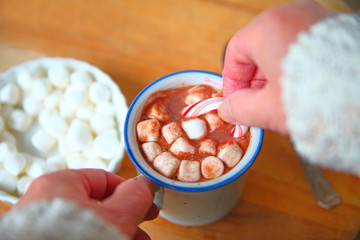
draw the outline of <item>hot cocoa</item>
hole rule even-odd
[[[241,137],[234,138],[231,133],[234,129],[234,125],[224,122],[218,115],[216,111],[210,111],[195,117],[184,117],[184,109],[190,105],[215,97],[222,97],[222,92],[216,89],[206,85],[200,85],[198,86],[190,86],[162,91],[154,93],[148,100],[142,112],[141,119],[137,125],[138,144],[144,157],[153,168],[161,174],[172,179],[185,182],[195,182],[204,181],[216,178],[231,170],[239,162],[246,151],[250,140],[250,132],[248,132]]]

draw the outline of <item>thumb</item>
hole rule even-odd
[[[286,119],[280,97],[280,94],[270,90],[268,86],[260,89],[254,88],[247,88],[238,90],[226,98],[225,99],[218,109],[219,116],[225,121],[231,123],[263,128],[273,130],[285,135],[288,135],[288,131],[286,127]]]
[[[112,195],[103,201],[103,205],[112,210],[109,212],[105,212],[106,218],[116,225],[119,226],[123,233],[131,237],[131,238],[136,234],[137,230],[137,225],[141,223],[145,219],[148,212],[151,208],[153,204],[154,192],[154,187],[152,183],[144,177],[138,177],[122,182],[115,190]]]

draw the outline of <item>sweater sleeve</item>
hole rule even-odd
[[[72,239],[83,240],[96,240],[100,239],[115,240],[127,240],[128,238],[118,231],[116,227],[107,222],[98,216],[91,210],[81,209],[74,203],[60,199],[55,199],[50,202],[44,201],[36,202],[27,206],[14,206],[11,211],[1,219],[0,226],[0,235],[2,240],[45,240],[49,239],[56,240],[68,240]]]
[[[282,100],[287,117],[287,125],[296,150],[308,158],[310,162],[318,165],[352,173],[360,176],[360,22],[357,15],[341,14],[336,17],[324,20],[312,26],[308,32],[300,33],[296,42],[290,46],[289,51],[283,62],[283,74],[280,80],[282,87]]]

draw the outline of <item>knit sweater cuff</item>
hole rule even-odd
[[[27,206],[16,206],[6,215],[1,219],[0,226],[0,233],[1,239],[12,240],[43,240],[47,239],[60,240],[74,239],[81,240],[95,240],[99,239],[124,240],[129,239],[118,231],[116,227],[107,222],[92,211],[79,208],[75,203],[67,201],[57,198],[50,202],[44,201],[35,202]]]
[[[287,125],[296,150],[301,154],[307,157],[313,163],[326,167],[330,167],[339,170],[351,172],[360,176],[360,69],[360,21],[355,15],[341,14],[335,17],[327,19],[315,24],[306,32],[300,33],[296,42],[290,46],[289,51],[283,62],[283,74],[281,78],[282,92],[282,100],[287,117]]]

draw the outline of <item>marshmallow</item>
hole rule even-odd
[[[186,96],[185,101],[186,104],[189,105],[211,97],[211,90],[209,87],[202,85],[198,86],[197,86],[189,90],[189,94]]]
[[[13,154],[6,159],[5,158],[4,163],[3,165],[4,169],[10,173],[15,176],[17,176],[24,171],[26,163],[26,159],[25,158],[22,154],[18,153],[14,153],[16,154]]]
[[[43,124],[43,126],[46,132],[50,134],[53,137],[57,139],[58,138],[61,136],[65,135],[68,129],[68,126],[64,119],[59,116],[60,115],[54,114],[50,116],[49,117]]]
[[[5,125],[4,120],[2,116],[0,116],[0,133],[2,133],[5,128]]]
[[[97,104],[104,101],[109,101],[111,98],[111,92],[108,86],[102,83],[98,82],[93,82],[90,86],[89,91],[89,95],[90,99],[93,103]]]
[[[180,181],[189,182],[195,182],[200,180],[200,162],[196,161],[182,160],[180,165],[179,170],[178,178]]]
[[[114,117],[116,112],[116,110],[113,104],[109,102],[101,102],[96,105],[96,114],[107,116]]]
[[[83,167],[86,161],[86,159],[82,154],[78,153],[73,153],[66,156],[65,161],[69,169],[79,169]]]
[[[197,140],[203,138],[207,135],[207,128],[206,124],[204,120],[199,118],[192,118],[194,119],[187,120],[182,122],[182,127],[186,133],[189,138]]]
[[[160,122],[164,122],[169,121],[170,118],[165,106],[163,103],[154,103],[147,112],[147,116],[150,118],[154,118],[160,121]]]
[[[61,90],[56,89],[46,97],[45,96],[44,103],[45,108],[49,109],[57,107],[61,101],[63,97],[63,94]]]
[[[32,79],[36,79],[46,76],[47,74],[43,66],[35,65],[33,65],[29,67],[29,70],[31,74],[32,78]]]
[[[3,136],[2,135],[2,140],[16,145],[17,140],[16,139],[14,135],[9,132],[5,130],[4,130],[2,134]]]
[[[65,156],[74,151],[68,147],[67,140],[66,136],[62,136],[58,138],[58,151],[60,155]]]
[[[31,96],[38,100],[43,100],[49,93],[51,89],[51,85],[47,78],[40,78],[42,79],[35,80],[32,85],[31,88]]]
[[[218,97],[223,97],[223,95],[221,91],[217,92],[211,94],[211,98]]]
[[[26,113],[23,110],[17,109],[10,114],[8,123],[10,127],[14,130],[21,132],[23,132],[27,130],[31,125],[33,121],[31,117]]]
[[[70,102],[66,101],[61,101],[59,105],[59,112],[62,117],[68,120],[72,119],[75,115],[76,108],[75,105]]]
[[[170,144],[178,138],[182,136],[182,132],[180,126],[181,125],[177,122],[172,122],[162,127],[161,131],[163,136],[168,144]]]
[[[51,151],[55,145],[56,144],[56,140],[46,133],[43,129],[40,129],[36,131],[31,138],[31,141],[34,147],[39,151],[43,153],[47,153]]]
[[[170,153],[168,152],[164,152],[162,153],[161,153],[154,159],[153,164],[154,168],[163,175],[167,177],[172,177],[175,173],[177,171],[179,164],[180,166],[180,161]]]
[[[19,87],[14,83],[7,83],[0,91],[0,102],[5,103],[12,105],[16,105],[19,102],[21,94]]]
[[[93,143],[92,146],[82,151],[82,154],[88,159],[86,160],[95,159],[99,158],[99,157],[95,151],[94,147],[93,149]]]
[[[235,143],[231,141],[227,143],[221,146],[220,145],[218,156],[228,167],[234,167],[240,160],[243,154],[243,152],[241,148]]]
[[[0,198],[1,198],[5,201],[12,202],[14,203],[18,201],[19,199],[19,198],[12,195],[9,195],[9,193],[5,191],[0,190]],[[5,199],[3,197],[4,195]]]
[[[82,167],[85,168],[89,168],[102,169],[106,169],[107,167],[105,163],[101,159],[97,158],[94,158],[87,160],[84,166]]]
[[[78,88],[72,85],[71,85],[67,87],[64,93],[64,98],[67,102],[71,103],[74,107],[74,108],[78,108],[82,106],[88,102],[88,93],[86,89],[84,89]]]
[[[94,107],[90,104],[86,104],[76,110],[76,117],[83,120],[89,120],[93,117],[95,110],[94,112]]]
[[[201,170],[202,174],[205,178],[210,179],[216,178],[222,175],[224,171],[224,165],[222,161],[216,157],[212,156],[208,156],[210,157],[206,157],[201,163]]]
[[[15,109],[11,106],[7,105],[3,106],[2,107],[2,114],[1,114],[4,119],[8,118],[10,115],[14,110]]]
[[[58,63],[59,64],[54,64],[49,67],[48,72],[48,76],[49,80],[52,84],[58,88],[63,89],[67,87],[69,80],[69,72],[67,68],[62,64]]]
[[[217,149],[217,142],[212,139],[209,139],[205,140],[200,143],[199,152],[200,154],[209,155],[216,155]]]
[[[220,128],[225,125],[225,122],[221,119],[217,113],[213,112],[210,112],[204,115],[205,119],[207,122],[209,126],[210,130],[210,132],[212,132],[219,128]]]
[[[53,155],[46,158],[46,163],[49,167],[49,171],[53,171],[65,169],[65,163],[63,157],[59,155]]]
[[[39,124],[43,127],[45,126],[49,118],[54,115],[58,115],[57,111],[54,109],[44,109],[40,111],[38,116],[38,120]]]
[[[77,87],[85,89],[88,88],[93,81],[93,79],[90,73],[86,71],[81,70],[77,70],[71,74],[70,77],[71,84],[72,84]]]
[[[91,132],[88,128],[78,125],[72,123],[67,133],[66,132],[66,137],[68,149],[70,149],[73,151],[80,151],[85,149],[91,146],[93,139]]]
[[[112,159],[115,155],[119,147],[119,143],[120,145],[118,138],[107,136],[101,135],[96,137],[93,143],[93,147],[97,156],[98,156],[105,159]]]
[[[26,174],[29,176],[33,178],[36,178],[44,174],[49,172],[48,167],[44,159],[32,156],[27,156],[28,164],[28,166],[26,170]]]
[[[17,178],[11,174],[4,170],[1,170],[0,168],[0,190],[1,190],[12,193],[13,192],[16,190]]]
[[[107,116],[103,115],[98,115],[96,114],[91,118],[90,123],[91,127],[97,132],[102,131],[109,128],[112,128],[116,126],[115,119],[112,117]]]
[[[69,130],[70,131],[77,129],[83,129],[85,131],[89,131],[90,133],[92,129],[91,128],[89,124],[84,121],[75,118],[75,119],[72,120],[70,125]]]
[[[17,149],[15,145],[16,144],[14,144],[10,142],[4,141],[0,143],[0,162],[2,162],[6,159],[11,155],[15,153],[17,153]]]
[[[98,136],[109,136],[113,137],[118,138],[118,130],[117,130],[114,128],[109,128],[107,129],[106,129],[102,131],[98,132]]]
[[[17,73],[17,80],[16,78],[17,83],[24,91],[28,91],[30,88],[32,83],[32,79],[31,75],[29,71],[25,69],[20,69]]]
[[[159,121],[155,119],[148,119],[150,120],[145,120],[138,123],[137,126],[137,135],[140,141],[142,142],[155,141],[159,141],[159,137],[160,125]]]
[[[162,152],[162,148],[161,148],[160,144],[159,144],[155,142],[148,142],[143,144],[142,143],[142,148],[149,162],[152,162],[155,158],[158,155]]]
[[[32,116],[34,116],[38,115],[40,111],[41,111],[43,107],[43,103],[40,101],[36,99],[32,96],[27,96],[23,101],[23,108],[26,113]]]
[[[24,194],[28,188],[31,183],[33,179],[33,178],[30,177],[25,175],[26,176],[22,176],[17,182],[17,191],[20,196]]]
[[[176,155],[184,155],[188,156],[188,155],[196,153],[195,152],[195,147],[190,144],[185,138],[181,137],[180,137],[173,143],[170,149],[171,152]]]

